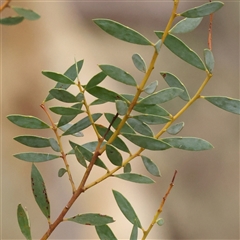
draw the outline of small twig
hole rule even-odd
[[[142,240],[145,240],[147,236],[156,222],[158,218],[161,213],[166,200],[168,195],[169,195],[170,192],[174,185],[175,178],[177,173],[177,170],[175,170],[172,180],[168,189],[163,198],[159,208],[156,213],[151,223],[146,231],[144,231],[144,234]]]
[[[208,35],[208,47],[211,51],[212,49],[212,26],[213,18],[213,14],[214,13],[210,14],[209,26]],[[208,1],[211,2],[211,0]]]
[[[51,123],[52,127],[53,130],[55,134],[60,148],[61,154],[63,160],[68,174],[69,180],[71,184],[73,193],[77,190],[76,189],[71,173],[68,162],[67,163],[66,155],[63,150],[62,143],[61,144],[61,139],[58,133],[57,128],[51,117],[44,104],[41,104],[40,106],[44,111],[48,117]]]
[[[0,7],[0,12],[2,12],[5,8],[9,7],[9,4],[11,0],[6,0]]]
[[[108,128],[105,133],[103,137],[103,141],[105,139],[107,135],[110,130],[110,129],[114,122],[117,118],[118,117],[118,113],[115,114],[117,115],[115,115],[110,123]]]

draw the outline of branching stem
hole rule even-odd
[[[9,7],[9,5],[11,1],[12,0],[6,0],[0,7],[0,12],[2,12],[5,8]]]

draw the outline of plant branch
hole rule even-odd
[[[9,2],[10,4],[11,0],[6,0],[0,7],[0,12],[2,12],[5,8],[9,7]]]
[[[158,218],[162,211],[163,207],[170,192],[174,185],[174,181],[177,173],[177,170],[175,170],[174,175],[171,182],[169,187],[163,198],[161,203],[151,223],[146,231],[144,231],[144,234],[142,240],[145,240],[152,228],[156,222]]]
[[[53,130],[57,139],[57,141],[59,145],[62,159],[63,159],[68,175],[70,183],[71,183],[72,189],[73,194],[76,190],[76,189],[71,173],[69,165],[66,158],[66,154],[64,152],[62,145],[61,138],[58,133],[57,128],[51,117],[44,104],[41,104],[40,106],[44,111],[48,117],[50,121],[52,126],[52,130]]]

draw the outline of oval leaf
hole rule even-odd
[[[11,7],[13,10],[21,16],[22,16],[28,20],[36,20],[40,18],[40,15],[39,15],[33,11],[29,9],[27,9],[16,7]]]
[[[117,81],[121,82],[128,85],[135,86],[137,85],[135,80],[134,79],[130,74],[119,68],[111,65],[99,65],[100,69],[107,75],[113,79]]]
[[[135,104],[134,110],[141,113],[157,115],[158,116],[170,116],[169,112],[160,106],[158,105],[147,105],[139,103],[136,106]]]
[[[53,138],[49,138],[49,140],[51,147],[54,151],[59,152],[61,151],[60,147],[57,141]]]
[[[69,128],[73,126],[73,124],[72,123],[68,123],[58,128],[60,129],[64,132],[66,132]],[[72,135],[76,137],[82,137],[85,135],[80,131],[77,132],[73,134]]]
[[[131,43],[143,45],[152,45],[152,43],[146,38],[142,35],[136,31],[115,21],[107,19],[94,19],[93,21],[102,29],[109,34],[121,40]]]
[[[146,64],[143,58],[138,54],[133,54],[132,59],[135,66],[138,70],[144,73],[146,73],[146,68],[147,70]]]
[[[144,156],[141,156],[143,162],[145,167],[146,168],[148,172],[155,176],[160,177],[161,175],[158,168],[154,162],[150,159]]]
[[[204,49],[204,58],[206,66],[209,72],[212,73],[212,72],[214,68],[214,58],[211,50],[209,49]]]
[[[172,34],[185,33],[193,31],[201,22],[203,18],[201,17],[197,18],[186,18],[178,22],[169,32]]]
[[[95,87],[93,87],[87,90],[87,92],[99,99],[111,102],[115,102],[117,100],[124,100],[122,96],[119,94],[104,88],[97,86]]]
[[[183,90],[175,87],[170,87],[172,88],[167,88],[154,93],[142,99],[139,103],[139,104],[148,105],[160,104],[171,100],[176,97],[183,93]]]
[[[236,114],[240,114],[240,101],[239,99],[235,99],[227,97],[217,96],[203,96],[204,100],[205,99],[216,106],[226,111]]]
[[[220,8],[225,4],[219,1],[213,1],[194,8],[188,10],[180,14],[182,16],[190,18],[194,18],[206,16],[211,14],[212,13],[213,13],[220,9]]]
[[[142,228],[140,221],[133,208],[127,199],[119,192],[115,190],[113,190],[113,193],[116,201],[118,205],[118,206],[124,215],[132,224],[136,224],[139,228]]]
[[[103,225],[99,226],[95,226],[96,231],[98,235],[101,240],[117,240],[117,239],[108,225]]]
[[[130,238],[130,240],[138,240],[138,228],[137,224],[134,224],[132,230]]]
[[[113,164],[117,166],[122,166],[122,157],[121,155],[116,148],[111,145],[107,144],[106,147],[106,153],[108,158],[111,162]]]
[[[37,129],[43,129],[50,128],[50,126],[46,124],[46,123],[41,120],[37,118],[36,117],[23,115],[13,114],[14,115],[9,115],[7,116],[8,120],[9,120],[16,125],[17,125],[24,128]]]
[[[53,112],[60,115],[76,115],[81,113],[84,112],[84,111],[77,108],[69,107],[50,107],[49,109]]]
[[[35,200],[37,203],[42,212],[49,221],[50,218],[50,206],[48,198],[46,189],[45,184],[42,177],[40,173],[34,164],[32,164],[31,178],[32,188],[33,193]]]
[[[27,240],[31,240],[32,239],[31,235],[30,224],[29,218],[27,212],[22,206],[23,205],[19,204],[17,210],[17,217],[19,226],[23,235],[24,235]]]
[[[83,155],[80,150],[76,145],[74,148],[75,155],[79,163],[86,168],[87,166],[87,164]]]
[[[122,116],[126,114],[128,109],[127,103],[124,101],[120,100],[116,100],[115,102],[116,104],[116,108],[119,115]]]
[[[85,88],[85,89],[89,89],[93,87],[94,87],[100,83],[105,79],[107,75],[103,72],[101,72],[95,75],[95,76],[90,79]]]
[[[76,63],[75,63],[70,67],[68,69],[64,74],[64,76],[65,76],[69,78],[74,81],[75,80],[83,65],[83,60],[81,60]],[[58,82],[55,87],[55,88],[66,89],[70,86],[70,84],[66,84],[60,83]],[[54,98],[53,97],[50,93],[45,100],[45,102],[50,100]]]
[[[77,146],[77,148],[81,153],[83,155],[84,159],[90,162],[93,156],[93,153],[84,147],[77,144],[73,142],[69,141],[70,144],[73,149],[75,149]],[[97,166],[98,166],[107,170],[107,168],[100,158],[97,158],[97,159],[94,164]]]
[[[160,218],[156,220],[156,223],[160,226],[162,226],[164,223],[164,219],[162,218]]]
[[[132,134],[123,133],[122,135],[127,138],[127,139],[135,144],[140,147],[151,150],[165,150],[172,147],[168,144],[163,141],[156,139],[151,137],[143,136]]]
[[[202,70],[205,70],[205,67],[202,61],[198,55],[183,42],[178,38],[170,34],[169,33],[164,42],[164,43],[167,48],[180,58],[190,64]],[[158,37],[161,38],[163,34],[163,32],[155,32]]]
[[[146,184],[150,184],[156,182],[150,178],[139,174],[131,173],[121,173],[123,174],[118,174],[114,175],[115,177],[128,181],[137,183]]]
[[[153,137],[153,133],[150,127],[146,124],[141,121],[137,120],[139,119],[133,118],[129,118],[127,121],[132,128],[137,132],[143,135]]]
[[[124,173],[128,173],[131,172],[131,165],[132,164],[128,163],[124,166]]]
[[[187,137],[178,137],[174,138],[165,138],[161,140],[171,145],[172,147],[184,150],[195,151],[209,150],[209,149],[213,148],[212,144],[211,144],[205,140],[199,138]]]
[[[174,135],[180,132],[184,126],[184,122],[180,122],[180,123],[175,124],[168,128],[167,131],[168,133]]]
[[[54,88],[49,91],[52,96],[56,99],[60,101],[68,103],[72,103],[79,102],[79,99],[75,96],[69,92],[63,89],[59,88]],[[77,96],[83,95],[82,94],[81,92],[80,95]]]
[[[143,114],[145,115],[137,115],[132,117],[147,124],[151,125],[158,124],[162,124],[166,123],[170,121],[170,119],[166,117],[153,115],[147,114]]]
[[[109,216],[105,215],[103,215],[96,213],[85,213],[87,214],[83,214],[72,217],[67,219],[69,221],[75,222],[80,224],[89,225],[99,226],[114,222],[113,218]]]
[[[79,121],[73,125],[65,132],[64,133],[63,135],[71,135],[80,131],[90,126],[91,124],[91,122],[88,116],[84,118]],[[102,115],[101,113],[94,113],[93,115],[92,113],[92,118],[94,122],[98,120]]]
[[[24,17],[18,16],[14,17],[10,17],[2,18],[0,20],[0,24],[7,25],[15,25],[23,21],[24,19]]]
[[[62,74],[54,72],[46,71],[42,71],[42,74],[47,77],[55,81],[66,84],[71,84],[69,85],[75,84],[74,81],[73,81],[69,78],[65,76]]]
[[[17,141],[18,141],[18,142],[27,146],[32,147],[39,148],[50,147],[49,139],[47,138],[35,136],[27,135],[21,135],[23,136],[18,136],[13,139]]]
[[[42,162],[49,161],[54,159],[59,158],[59,156],[51,154],[42,153],[26,152],[28,153],[23,153],[15,154],[14,157],[18,158],[18,159],[29,162]]]
[[[162,72],[160,73],[161,75],[170,87],[175,87],[183,90],[183,92],[178,96],[182,99],[186,101],[189,101],[190,99],[190,97],[186,88],[182,82],[174,75],[168,72]]]
[[[60,169],[59,169],[58,173],[58,177],[62,177],[67,171],[66,169],[62,168]]]
[[[147,86],[144,88],[144,92],[148,94],[150,94],[154,93],[158,85],[158,81],[157,80],[151,83]]]

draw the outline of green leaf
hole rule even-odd
[[[204,64],[198,55],[183,42],[178,38],[170,34],[169,33],[164,42],[164,45],[171,51],[180,58],[190,64],[202,70],[205,70],[205,68]],[[161,38],[163,34],[163,32],[155,32],[158,37]]]
[[[168,72],[160,72],[161,75],[169,86],[171,87],[175,87],[183,90],[183,92],[178,96],[182,99],[189,102],[190,98],[189,94],[186,88],[182,82],[174,75]]]
[[[178,133],[182,130],[184,126],[184,122],[180,122],[180,123],[175,124],[169,127],[167,130],[168,133],[174,135]]]
[[[94,19],[93,21],[102,29],[109,34],[121,40],[131,43],[142,45],[152,45],[152,43],[146,38],[142,35],[136,31],[130,28],[112,20],[106,19]]]
[[[50,128],[50,126],[46,124],[46,123],[39,119],[35,117],[31,116],[15,114],[12,114],[7,116],[8,120],[9,120],[16,125],[24,128],[37,129],[43,129]]]
[[[72,103],[79,102],[79,99],[75,96],[69,92],[63,89],[59,88],[54,88],[49,91],[52,96],[56,99],[60,101],[68,103]],[[83,96],[82,92],[81,94],[80,92],[79,94]]]
[[[116,148],[109,144],[107,144],[106,147],[106,153],[108,158],[111,162],[113,164],[117,166],[122,166],[122,160],[123,160],[121,155]]]
[[[154,46],[156,51],[157,51],[158,55],[159,54],[162,44],[162,40],[160,39],[159,39]]]
[[[122,116],[126,114],[128,109],[128,106],[126,102],[121,100],[117,100],[115,101],[116,105],[116,108],[119,115]]]
[[[39,148],[50,147],[49,139],[47,138],[35,136],[27,135],[21,135],[23,136],[18,136],[13,139],[17,141],[18,141],[18,142],[27,146],[32,147]]]
[[[36,20],[40,18],[40,15],[39,15],[33,11],[29,9],[26,9],[17,7],[13,7],[11,6],[12,9],[21,16],[22,16],[28,20]]]
[[[77,115],[63,115],[60,119],[58,123],[57,127],[61,129],[61,127],[67,124],[73,120]]]
[[[150,125],[159,124],[163,124],[168,122],[171,120],[168,118],[163,116],[159,116],[147,114],[143,114],[145,115],[137,115],[132,117],[134,118],[145,123]]]
[[[220,9],[220,8],[225,4],[219,1],[213,1],[194,8],[188,10],[180,14],[182,16],[190,18],[194,18],[206,16],[211,14],[212,13],[213,13]]]
[[[140,71],[144,73],[146,73],[147,68],[146,65],[146,64],[143,58],[138,54],[133,54],[132,56],[132,60],[136,68]]]
[[[154,134],[153,133],[150,127],[146,124],[141,121],[137,120],[139,119],[133,118],[129,118],[127,121],[132,128],[137,132],[143,135],[144,135],[148,136],[153,137]],[[130,131],[129,133],[131,133]]]
[[[212,72],[214,68],[214,58],[211,50],[209,49],[204,49],[204,58],[206,66],[209,72],[212,73]]]
[[[62,177],[67,171],[66,169],[62,168],[60,169],[59,169],[58,173],[58,177]]]
[[[57,107],[50,107],[49,109],[53,112],[60,115],[77,115],[83,112],[84,112],[84,111],[77,108],[69,107],[59,107],[55,106]]]
[[[75,149],[77,147],[78,149],[86,160],[89,162],[92,160],[93,154],[93,153],[84,147],[77,144],[73,142],[69,141],[70,144],[73,149]],[[107,170],[107,168],[100,158],[97,158],[96,162],[95,160],[95,165],[105,169]]]
[[[158,81],[157,80],[151,83],[143,89],[145,93],[150,94],[154,93],[158,85]]]
[[[57,141],[53,138],[49,138],[49,140],[51,147],[54,151],[59,152],[61,151],[60,147]]]
[[[199,138],[189,137],[178,137],[174,138],[165,138],[161,140],[172,146],[172,147],[184,150],[195,151],[209,150],[209,149],[213,148],[212,144],[211,144],[205,140]]]
[[[70,67],[68,69],[63,75],[67,77],[73,81],[75,80],[83,65],[83,60],[81,60],[76,63],[75,63]],[[72,84],[66,84],[60,83],[58,82],[54,88],[61,89],[66,89],[64,90],[68,89],[68,87]],[[50,100],[54,98],[53,97],[50,93],[45,100],[45,102]],[[77,70],[76,68],[77,65]]]
[[[32,164],[31,179],[32,189],[35,200],[37,203],[42,212],[49,221],[50,218],[50,206],[49,202],[45,185],[44,181],[40,173],[34,164]]]
[[[183,93],[183,90],[175,87],[170,87],[172,88],[167,88],[154,93],[142,99],[139,103],[139,104],[148,105],[160,104],[171,100],[172,99],[178,96],[182,93]]]
[[[76,83],[70,79],[62,74],[54,72],[46,71],[42,71],[42,74],[47,77],[57,82],[67,84],[73,85]]]
[[[128,173],[131,172],[131,165],[132,164],[128,163],[124,166],[124,173]]]
[[[156,223],[160,226],[162,226],[164,223],[164,219],[162,218],[160,218],[156,220]]]
[[[100,99],[97,99],[95,100],[91,103],[90,104],[91,106],[96,105],[104,104],[104,103],[108,102],[108,101]]]
[[[114,114],[110,113],[104,113],[104,114],[106,118],[110,125],[111,122],[114,129],[117,129],[122,119],[118,117],[116,118],[115,119],[113,123],[112,124],[113,119],[115,116]],[[121,129],[120,132],[123,133],[123,132],[128,133],[132,133],[134,134],[135,132],[132,127],[129,126],[129,124],[125,123]]]
[[[99,99],[109,102],[115,102],[117,100],[124,100],[122,96],[119,94],[104,88],[97,86],[95,87],[93,87],[89,89],[87,89],[87,92]]]
[[[175,26],[171,28],[169,32],[172,34],[185,33],[193,31],[201,22],[203,18],[201,17],[197,18],[186,18],[178,22]]]
[[[71,218],[66,219],[69,221],[75,222],[80,224],[89,225],[97,226],[106,225],[106,224],[114,222],[113,218],[109,216],[105,215],[103,215],[96,213],[87,213],[85,214],[77,215]]]
[[[69,128],[73,126],[73,124],[72,123],[68,123],[64,125],[60,127],[59,128],[64,132],[66,132]],[[76,137],[82,137],[85,135],[80,131],[77,132],[73,134],[72,135]]]
[[[150,184],[156,182],[150,178],[139,174],[131,173],[124,173],[120,174],[117,174],[113,176],[127,181],[138,183],[145,184]]]
[[[205,99],[214,105],[226,111],[236,114],[240,114],[240,100],[238,99],[234,99],[229,97],[217,96],[203,96],[204,100]]]
[[[60,157],[57,155],[43,153],[27,152],[26,153],[22,153],[16,154],[13,156],[21,160],[29,162],[42,162],[49,161]]]
[[[26,210],[23,208],[21,204],[19,204],[17,210],[17,215],[18,223],[22,233],[25,237],[28,240],[32,240],[31,233],[30,225],[30,221]]]
[[[98,144],[98,141],[91,141],[93,142],[89,142],[82,145],[82,147],[83,147],[90,151],[91,152],[95,152],[96,148]],[[101,146],[101,148],[104,144],[105,146],[105,142],[103,142]]]
[[[14,16],[16,17],[11,17],[1,18],[0,20],[0,24],[7,25],[15,25],[23,21],[24,19],[24,17],[18,16]]]
[[[132,134],[123,133],[122,135],[130,141],[137,145],[138,146],[142,148],[148,149],[151,150],[165,150],[172,147],[168,144],[163,141],[156,139],[151,137],[143,136]]]
[[[103,72],[101,72],[95,75],[95,76],[90,79],[85,88],[85,89],[89,89],[93,87],[94,87],[100,83],[105,79],[107,75]]]
[[[128,85],[135,86],[137,85],[135,80],[134,79],[130,74],[119,68],[111,65],[99,65],[100,69],[107,75],[113,79],[120,82]]]
[[[117,137],[116,138],[111,144],[117,148],[125,152],[130,153],[130,152],[127,146],[122,140],[121,138]],[[102,137],[104,136],[107,130],[107,128],[101,125],[96,124],[96,126],[97,130]],[[105,139],[108,141],[109,140],[113,133],[111,130],[109,130],[107,136],[106,134]]]
[[[142,156],[141,157],[145,167],[146,168],[148,172],[155,176],[160,177],[161,175],[158,168],[154,162],[150,159],[148,157]]]
[[[134,110],[141,113],[150,114],[161,116],[170,116],[169,112],[165,110],[165,109],[158,105],[147,105],[140,103],[138,103],[134,108]]]
[[[86,117],[82,119],[73,125],[66,131],[62,134],[65,135],[71,135],[80,131],[90,126],[91,124],[91,122],[88,116],[86,116]],[[94,113],[93,115],[92,113],[92,118],[94,122],[98,120],[102,115],[101,113]]]
[[[121,211],[124,215],[132,224],[136,224],[139,228],[142,228],[140,221],[129,201],[119,192],[115,190],[113,190],[113,193],[116,201]]]
[[[137,224],[134,224],[132,230],[130,238],[130,240],[138,240],[138,228]]]
[[[103,225],[99,226],[95,226],[96,231],[100,239],[101,240],[117,240],[117,239],[108,225]]]
[[[75,155],[79,163],[86,168],[87,166],[87,164],[83,155],[78,147],[79,146],[75,146],[74,149]]]

